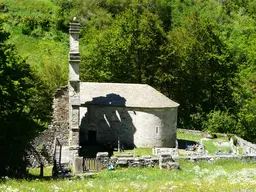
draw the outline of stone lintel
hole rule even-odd
[[[74,52],[70,52],[69,55],[69,61],[80,62],[80,53]]]
[[[79,110],[80,104],[75,104],[71,105],[72,109],[73,110]]]
[[[74,19],[70,24],[69,33],[72,33],[70,34],[74,33],[78,33],[79,35],[81,25],[80,24],[78,20],[75,21]]]
[[[73,151],[78,150],[80,149],[80,146],[78,145],[71,145],[70,147],[69,145],[69,150],[75,150]]]
[[[69,64],[72,66],[77,65],[79,66],[81,60],[69,60]]]
[[[75,79],[77,80],[73,79],[69,79],[69,82],[73,84],[76,83],[80,83],[82,81],[79,79]],[[71,86],[72,86],[72,85],[71,84]]]
[[[73,64],[79,64],[81,60],[73,60],[69,59],[69,63],[72,65]]]
[[[69,30],[69,33],[72,34],[78,34],[79,36],[80,32],[79,30],[75,31],[73,30]]]
[[[73,52],[69,52],[70,55],[80,55],[80,52],[75,51]]]
[[[69,23],[71,24],[69,25],[80,26],[79,20],[77,18],[76,20],[71,20],[73,21]]]
[[[74,132],[79,132],[79,129],[81,128],[77,127],[71,127],[71,130]]]
[[[78,78],[70,77],[69,80],[69,82],[80,82],[79,76]]]
[[[72,108],[77,108],[77,106],[80,106],[80,98],[70,98],[70,104],[75,107]]]

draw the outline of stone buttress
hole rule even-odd
[[[79,117],[80,97],[80,88],[79,67],[80,63],[79,42],[79,38],[80,26],[79,22],[77,18],[74,18],[70,24],[69,35],[70,33],[70,42],[69,63],[69,78],[68,82],[69,90],[69,147],[71,159],[71,164],[74,166],[76,157],[78,157],[79,143],[79,127],[80,121]]]

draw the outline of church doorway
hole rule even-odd
[[[96,143],[96,131],[90,130],[88,132],[88,141],[91,145],[92,144]]]

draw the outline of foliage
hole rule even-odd
[[[17,54],[14,46],[6,43],[9,34],[2,29],[2,22],[0,19],[0,34],[1,38],[0,45],[0,109],[0,121],[1,133],[0,140],[1,144],[0,148],[3,155],[1,158],[0,169],[0,174],[10,174],[16,176],[24,174],[26,166],[26,150],[29,146],[30,141],[41,131],[46,127],[51,117],[51,94],[37,77],[32,72],[29,65]]]
[[[51,1],[45,0],[41,1],[37,0],[32,3],[28,0],[18,2],[15,0],[6,0],[5,5],[10,10],[1,16],[4,21],[4,26],[11,34],[10,39],[7,41],[16,45],[18,53],[24,58],[26,58],[27,62],[31,65],[32,69],[49,88],[52,93],[57,87],[67,84],[68,65],[63,64],[67,64],[68,40],[68,35],[57,29],[58,21],[56,13],[58,9],[56,5]]]
[[[96,78],[98,81],[119,82],[132,82],[154,84],[155,79],[152,74],[157,70],[157,63],[159,63],[160,47],[164,40],[164,33],[159,20],[157,16],[151,13],[145,6],[135,3],[130,5],[123,12],[115,15],[115,19],[107,27],[103,26],[104,30],[95,28],[95,26],[88,26],[89,29],[82,40],[87,45],[83,61],[81,65],[82,76],[82,80],[87,80],[91,81]]]
[[[232,132],[252,141],[256,138],[256,124],[255,120],[256,108],[255,84],[256,14],[256,4],[254,0],[227,0],[223,1],[209,0],[204,1],[200,0],[106,0],[89,1],[81,0],[36,0],[32,2],[28,0],[19,1],[13,0],[5,0],[0,4],[1,16],[5,21],[4,25],[12,34],[9,42],[14,43],[22,57],[26,57],[33,70],[48,87],[52,91],[59,86],[67,84],[68,68],[67,60],[68,44],[68,23],[75,15],[79,18],[82,25],[80,47],[82,61],[81,66],[81,81],[147,83],[158,89],[167,96],[180,104],[178,126],[183,128],[198,129],[218,129],[223,132]],[[229,122],[229,126],[223,126],[216,119],[224,116],[224,121]]]
[[[227,112],[218,110],[214,110],[207,114],[206,119],[203,123],[203,129],[208,132],[213,133],[234,133],[234,129],[236,126],[236,121],[234,117],[235,116],[230,115],[228,111]]]

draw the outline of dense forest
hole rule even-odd
[[[21,148],[27,145],[32,138],[42,129],[47,127],[51,111],[51,95],[57,87],[67,84],[68,72],[68,63],[67,58],[69,46],[68,35],[69,22],[75,16],[79,18],[82,28],[81,32],[80,49],[82,59],[80,68],[82,81],[134,83],[145,83],[149,84],[180,104],[179,111],[179,122],[178,127],[190,129],[205,130],[211,132],[233,133],[256,143],[256,0],[94,0],[0,0],[0,95],[0,124],[1,130],[0,141],[9,147],[10,141],[18,143],[17,138],[26,139]],[[10,148],[6,148],[6,153],[10,152]],[[16,131],[22,128],[27,131]],[[6,141],[9,136],[13,140]],[[20,156],[25,151],[20,150]]]

